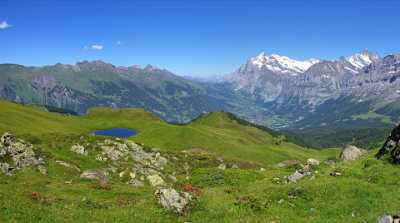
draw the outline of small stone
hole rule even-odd
[[[313,166],[318,166],[320,163],[320,161],[312,158],[310,158],[307,160],[307,164]]]
[[[238,165],[234,164],[230,167],[233,169],[238,169],[239,168]]]
[[[101,186],[106,186],[108,182],[108,180],[105,173],[101,171],[97,170],[86,170],[79,176],[82,178],[93,180],[97,181]]]
[[[341,176],[341,173],[337,171],[333,171],[335,172],[330,173],[330,176],[332,176],[336,177]]]
[[[148,180],[151,186],[156,187],[165,185],[165,182],[164,181],[159,175],[155,174],[153,175],[151,175],[147,176],[147,180]]]
[[[264,168],[260,168],[260,171],[263,172],[267,169]]]
[[[278,202],[278,204],[282,204],[284,201],[284,199],[280,199]]]
[[[225,170],[226,169],[226,165],[222,163],[222,165],[221,163],[218,167],[218,169]]]
[[[46,167],[43,165],[38,165],[37,167],[40,173],[43,175],[47,176],[48,175],[48,171]]]
[[[142,181],[135,179],[133,179],[129,181],[129,184],[135,187],[140,187],[144,186],[144,183]]]
[[[168,177],[171,181],[175,183],[176,181],[177,183],[177,178],[175,177],[176,176],[170,175]]]
[[[60,160],[56,160],[55,162],[62,166],[69,168],[75,169],[75,170],[79,172],[81,171],[80,168],[79,168],[76,166]]]
[[[288,181],[294,183],[298,181],[300,179],[310,174],[308,173],[310,172],[307,172],[303,173],[296,170],[294,173],[289,176],[288,177]]]
[[[87,155],[87,151],[85,150],[84,146],[83,146],[79,144],[74,144],[76,145],[71,146],[70,150],[78,154],[83,155]]]

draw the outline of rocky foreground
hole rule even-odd
[[[155,148],[148,148],[130,140],[102,138],[90,141],[83,137],[69,145],[69,152],[85,159],[92,159],[101,164],[90,168],[83,168],[67,160],[53,160],[55,164],[74,172],[83,181],[90,181],[99,188],[105,189],[104,193],[108,193],[106,189],[114,186],[110,179],[115,179],[133,188],[146,187],[152,188],[154,200],[165,209],[180,216],[187,215],[196,205],[196,201],[201,195],[201,189],[189,184],[182,185],[181,180],[188,180],[192,177],[191,172],[196,162],[205,158],[199,156],[197,160],[190,159],[193,153],[198,155],[207,152],[200,149],[194,149],[173,154],[169,153],[164,153]],[[320,165],[335,167],[337,162],[353,162],[368,153],[364,150],[350,145],[343,148],[337,160],[327,160],[321,161],[310,157],[305,163],[295,160],[287,160],[272,166],[264,166],[252,165],[227,161],[220,157],[216,157],[207,162],[207,166],[211,166],[220,171],[225,171],[232,169],[250,168],[261,173],[268,171],[272,168],[284,168],[295,169],[292,173],[282,177],[276,177],[272,179],[274,184],[297,184],[302,181],[314,181],[320,177]],[[46,178],[50,175],[48,168],[49,164],[46,155],[42,154],[41,149],[9,133],[4,133],[0,140],[0,172],[7,176],[11,176],[26,168],[34,168]],[[387,214],[378,219],[379,223],[389,223],[400,222],[398,215]],[[330,176],[335,180],[343,176],[340,169],[331,168]],[[253,201],[238,197],[237,206]],[[278,204],[288,202],[284,199],[279,199]],[[68,185],[73,182],[64,182]],[[296,198],[291,195],[289,199]]]

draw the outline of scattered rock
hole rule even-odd
[[[307,160],[307,164],[313,166],[318,166],[320,163],[320,161],[312,158],[310,158]]]
[[[225,170],[226,169],[226,165],[223,163],[219,165],[218,168],[218,169]]]
[[[176,181],[177,183],[177,178],[173,175],[169,175],[168,177],[171,181],[175,183]]]
[[[283,161],[277,164],[276,166],[280,168],[282,168],[292,166],[301,164],[302,163],[298,160],[287,160]]]
[[[364,150],[352,145],[348,145],[344,147],[340,155],[340,159],[344,161],[349,161],[357,159],[359,157],[365,153],[365,150]]]
[[[330,175],[331,176],[337,177],[342,175],[341,174],[341,173],[337,171],[333,171],[335,172],[331,172]]]
[[[233,169],[238,169],[240,167],[238,165],[234,164],[230,167]]]
[[[301,172],[297,170],[294,173],[289,176],[288,177],[288,181],[294,183],[298,181],[300,179],[306,176],[310,175],[310,173],[308,172]]]
[[[144,183],[141,181],[137,179],[131,179],[128,183],[133,186],[136,187],[140,187],[144,186]]]
[[[108,180],[104,172],[98,170],[90,169],[91,170],[86,170],[79,176],[82,178],[93,180],[97,181],[101,186],[106,186],[108,182]]]
[[[148,180],[151,186],[156,187],[162,186],[166,184],[165,183],[164,181],[159,175],[155,174],[153,175],[151,175],[147,176],[147,180]]]
[[[11,172],[14,169],[7,163],[0,163],[0,172],[8,176],[12,175]]]
[[[43,175],[47,176],[48,175],[48,171],[46,167],[42,165],[38,165],[37,167],[40,173]]]
[[[79,144],[74,144],[76,145],[71,146],[70,150],[73,152],[74,152],[81,155],[87,155],[87,150],[86,152],[85,147]]]
[[[74,169],[79,172],[81,171],[80,168],[76,166],[60,160],[56,160],[55,162],[60,165],[65,167]]]
[[[159,189],[155,192],[155,196],[159,203],[165,208],[176,213],[181,215],[185,213],[189,210],[190,206],[191,197],[189,193],[184,192],[180,194],[175,190],[172,188],[161,188],[163,189]]]
[[[42,165],[41,170],[42,173],[47,173],[47,169],[46,171],[45,168],[43,159],[35,154],[33,145],[25,142],[21,139],[17,139],[16,137],[9,133],[4,133],[0,138],[0,157],[3,161],[0,165],[0,169],[3,174],[7,175],[11,175],[12,171],[25,168],[31,166],[37,166]]]

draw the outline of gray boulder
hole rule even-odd
[[[300,179],[306,176],[310,175],[310,173],[308,172],[303,172],[296,170],[294,173],[288,176],[288,181],[292,183],[294,183],[298,181]]]
[[[185,192],[180,194],[175,190],[172,188],[161,188],[163,189],[159,189],[155,192],[155,196],[159,203],[165,208],[178,214],[183,214],[189,210],[190,206],[191,197],[190,194],[186,193]]]
[[[366,151],[355,146],[352,145],[348,145],[344,147],[340,155],[340,159],[344,161],[348,161],[355,160],[364,154]]]
[[[378,220],[377,223],[393,223],[393,220],[392,216],[388,215],[383,215],[385,216],[381,216]]]

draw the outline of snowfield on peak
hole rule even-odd
[[[251,58],[249,62],[254,65],[255,65],[259,68],[265,67],[271,71],[281,73],[294,75],[294,76],[300,73],[304,73],[308,68],[317,63],[320,62],[318,59],[310,59],[302,61],[292,59],[288,57],[275,54],[267,55],[264,51],[257,56],[252,58]]]
[[[372,54],[370,53],[366,50],[362,51],[364,52],[358,53],[357,53],[347,58],[347,61],[351,64],[358,69],[361,69],[366,66],[372,63],[373,61],[378,59],[379,58],[376,54]]]

